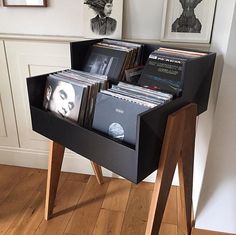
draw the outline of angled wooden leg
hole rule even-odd
[[[65,147],[55,142],[51,141],[50,144],[50,148],[48,160],[48,168],[47,183],[46,192],[45,211],[45,219],[47,220],[51,218],[53,211],[54,203],[56,195],[59,180],[61,169],[62,162],[63,160]]]
[[[102,170],[101,166],[97,165],[96,163],[91,161],[91,164],[95,174],[97,180],[100,185],[103,184],[103,179]]]
[[[62,165],[64,155],[65,147],[53,141],[50,141],[50,148],[48,160],[48,169],[47,182],[46,191],[45,212],[45,219],[48,220],[52,217],[54,204],[56,196],[57,189]],[[99,184],[103,184],[103,178],[102,173],[101,166],[100,166],[93,162],[91,162],[93,169]]]
[[[178,162],[179,176],[179,180],[180,188],[179,186],[180,194],[180,208],[182,209],[178,215],[178,229],[184,234],[191,234],[192,222],[192,192],[193,176],[194,154],[195,139],[196,127],[196,120],[197,110],[193,107],[191,112],[186,113],[186,117],[187,121],[185,123],[184,135],[184,139],[182,149],[182,154]]]
[[[188,138],[185,131],[186,127],[185,123],[188,122],[187,118],[189,113],[196,109],[195,105],[191,104],[184,107],[173,114],[169,115],[163,143],[161,155],[156,179],[150,208],[149,213],[145,235],[157,235],[160,229],[162,219],[165,208],[171,185],[174,173],[177,163],[181,157],[183,149],[183,143],[186,138]],[[188,162],[185,166],[187,167]]]
[[[180,115],[170,115],[168,119],[161,155],[156,179],[150,208],[149,213],[145,235],[157,235],[159,231],[166,203],[169,193],[174,173],[178,159],[181,149],[183,133],[184,125],[184,120],[183,113]]]

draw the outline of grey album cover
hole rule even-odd
[[[136,137],[137,123],[138,115],[143,112],[149,109],[148,107],[121,99],[105,94],[99,93],[97,97],[94,116],[93,123],[93,128],[104,133],[113,138],[119,141],[123,141],[130,144],[135,145],[136,143]]]

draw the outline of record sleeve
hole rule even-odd
[[[179,96],[182,90],[183,84],[183,73],[182,75],[183,68],[187,59],[185,58],[178,58],[166,55],[159,54],[158,52],[155,52],[150,55],[139,80],[138,83],[141,86],[150,87],[148,88],[160,90],[174,95]]]
[[[86,103],[87,96],[86,90],[86,86],[79,84],[74,83],[76,82],[67,81],[55,75],[48,75],[45,89],[44,100],[43,105],[45,109],[52,112],[59,117],[67,119],[78,122],[82,125],[84,116],[84,110]]]
[[[97,130],[106,134],[112,138],[119,141],[123,141],[130,144],[135,145],[136,143],[136,137],[137,123],[138,115],[143,112],[147,111],[149,108],[145,106],[115,97],[105,94],[99,93],[97,97],[94,116],[93,123],[93,128]]]
[[[122,72],[123,67],[128,53],[127,51],[119,50],[112,48],[102,47],[94,45],[93,45],[84,65],[84,69],[82,69],[86,72],[89,72],[95,74],[103,75],[107,75],[109,79],[114,81],[118,81]]]

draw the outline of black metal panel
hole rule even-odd
[[[156,108],[151,111],[141,114],[140,118],[140,122],[138,142],[139,163],[138,168],[138,178],[144,178],[150,174],[158,168],[159,160],[165,131],[168,115],[176,111],[180,108],[187,104],[183,100],[182,98],[179,98],[159,108]]]
[[[143,57],[143,65],[144,63],[144,66],[147,61],[149,57],[149,56],[151,53],[152,52],[160,47],[160,45],[154,44],[144,44]]]
[[[39,76],[27,78],[28,94],[30,104],[35,106],[38,107],[42,107],[43,105],[44,95],[46,83],[46,79],[47,77],[46,75],[43,75]]]
[[[212,53],[210,53],[206,56],[204,56],[199,59],[193,60],[186,63],[185,73],[184,77],[185,77],[183,90],[183,94],[182,95],[184,99],[190,102],[193,102],[197,104],[198,111],[198,115],[207,110],[208,103],[211,84],[214,67],[215,62],[216,54]]]
[[[50,113],[31,106],[31,110],[32,122],[33,130],[54,141],[85,157],[126,178],[135,183],[137,183],[137,160],[136,151],[128,147],[109,139],[99,135],[91,131],[81,127],[72,122],[66,121]]]

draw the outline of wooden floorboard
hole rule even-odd
[[[125,212],[129,196],[131,188],[131,183],[128,181],[119,179],[115,179],[109,182],[109,184],[108,189],[103,202],[102,207],[104,209],[122,212]]]
[[[25,211],[32,200],[34,195],[37,193],[39,187],[43,180],[47,179],[46,178],[42,171],[38,170],[29,170],[27,174],[23,177],[21,181],[19,181],[4,200],[2,200],[0,207],[0,234],[5,234],[9,228],[12,223],[24,214],[24,210]]]
[[[44,220],[45,193],[47,172],[42,170],[0,165],[0,235],[144,235],[153,189],[153,184],[145,182],[136,185],[122,179],[118,179],[104,178],[104,184],[100,186],[97,182],[95,176],[81,174],[67,173],[61,173],[55,205],[52,219],[48,221]],[[177,226],[178,222],[178,206],[177,187],[172,186],[159,235],[179,235]],[[211,233],[208,231],[194,230],[192,235],[216,235],[222,233]]]
[[[192,231],[192,235],[236,235],[234,234],[224,233],[212,231],[197,229],[193,229]]]
[[[108,178],[104,180],[104,184],[100,185],[98,184],[95,176],[91,176],[84,190],[83,194],[76,207],[65,231],[65,233],[67,233],[77,235],[90,235],[92,234],[96,224],[102,205],[105,196],[108,188],[109,182]]]
[[[149,206],[151,202],[152,192],[152,190],[136,186],[138,187],[132,187],[130,194],[125,214],[124,222],[122,228],[121,234],[124,235],[141,235],[145,234],[146,224],[148,218]]]
[[[95,228],[92,234],[95,235],[102,235],[106,234],[113,235],[120,235],[123,221],[124,217],[124,212],[107,210],[105,209],[101,209],[96,223]]]

